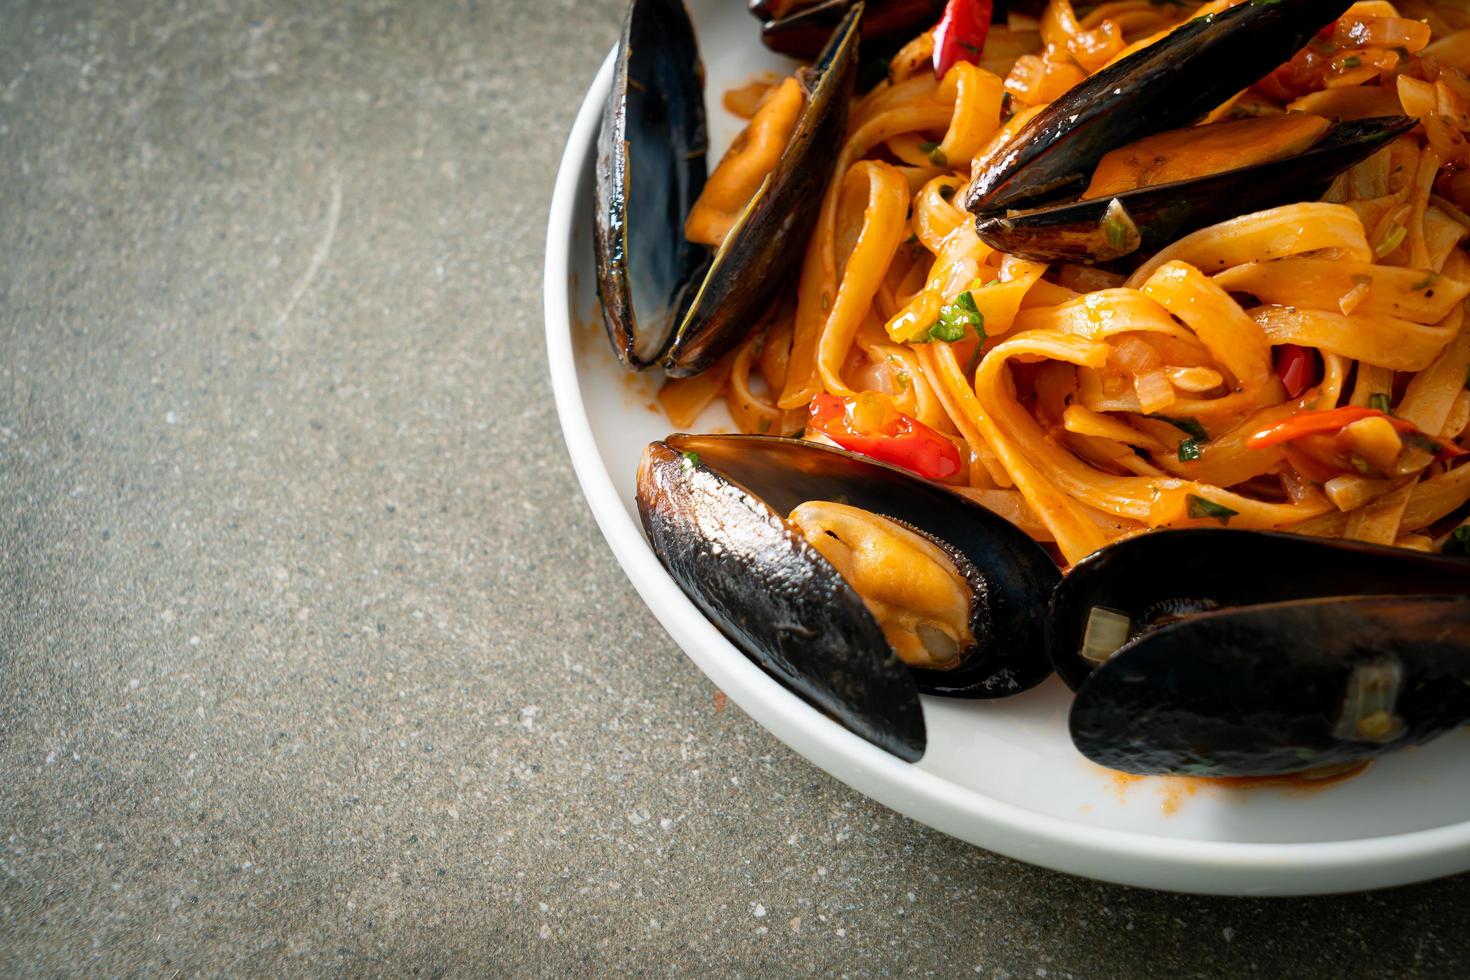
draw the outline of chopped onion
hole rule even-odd
[[[1128,641],[1131,628],[1131,619],[1125,614],[1105,607],[1095,606],[1090,610],[1080,655],[1084,660],[1097,665],[1104,663],[1121,647]]]

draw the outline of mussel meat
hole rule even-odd
[[[1295,201],[1320,199],[1337,175],[1417,125],[1413,118],[1396,116],[1342,122],[1330,127],[1322,139],[1300,155],[1176,182],[1156,184],[1104,197],[1084,199],[1069,204],[980,219],[977,226],[981,239],[1009,254],[1034,261],[1097,264],[1120,258],[1146,245],[1159,246],[1195,230],[1236,216]]]
[[[692,25],[680,0],[633,0],[620,40],[613,85],[598,140],[594,234],[599,296],[608,333],[618,358],[636,370],[658,364],[673,378],[698,374],[735,346],[765,312],[799,258],[812,229],[844,132],[856,68],[861,2],[845,13],[813,65],[796,73],[804,103],[779,161],[714,251],[686,239],[684,225],[705,184],[707,140],[703,100],[703,72]]]
[[[1007,253],[1039,261],[1106,262],[1234,216],[1289,201],[1319,197],[1337,175],[1417,124],[1412,118],[1396,116],[1327,125],[1294,152],[1241,161],[1223,153],[1217,167],[1206,161],[1190,175],[1112,193],[1084,193],[1089,176],[1105,157],[1146,138],[1189,126],[1289,58],[1351,5],[1343,0],[1249,0],[1222,12],[1189,20],[1165,37],[1089,77],[1042,110],[995,155],[978,164],[965,198],[983,241]],[[1230,141],[1236,134],[1220,127],[1273,127],[1269,119],[1229,122],[1179,131],[1175,142]],[[1291,146],[1273,135],[1258,140],[1262,145]]]
[[[1059,674],[1077,693],[1069,719],[1073,740],[1082,754],[1103,765],[1131,773],[1227,776],[1279,775],[1353,762],[1426,741],[1470,722],[1470,562],[1393,548],[1267,532],[1193,529],[1157,532],[1110,545],[1076,565],[1054,592],[1048,624],[1048,647]]]
[[[1042,613],[1060,573],[1048,555],[1023,532],[976,504],[894,468],[833,448],[772,436],[674,436],[647,447],[638,474],[638,509],[655,553],[688,595],[741,650],[793,690],[870,741],[908,760],[918,759],[925,745],[918,692],[966,698],[1000,698],[1037,685],[1052,672],[1042,645]]]

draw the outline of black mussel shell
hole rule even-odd
[[[599,297],[612,347],[624,365],[635,370],[659,364],[673,378],[698,374],[737,344],[766,312],[792,269],[798,266],[843,139],[856,68],[861,2],[846,12],[815,64],[797,75],[806,89],[806,104],[777,167],[715,254],[684,238],[684,223],[707,178],[703,75],[693,28],[681,0],[633,0],[621,39],[612,88],[599,135],[595,188],[594,238]]]
[[[761,35],[763,43],[773,51],[802,60],[811,60],[820,52],[834,29],[857,0],[752,0],[748,5],[751,13],[762,19]],[[946,0],[865,0],[861,29],[865,45],[882,45],[889,39],[904,41],[935,24],[943,12]]]
[[[1014,209],[1031,209],[1061,198],[1079,196],[1096,164],[1107,152],[1149,135],[1189,125],[1293,56],[1318,30],[1336,20],[1350,5],[1349,0],[1250,0],[1222,12],[1185,23],[1162,40],[1095,74],[1057,99],[1021,130],[989,166],[974,176],[964,205],[979,217],[992,217]]]
[[[738,344],[766,312],[786,280],[788,272],[798,266],[821,209],[822,200],[846,131],[848,110],[858,63],[859,22],[864,8],[859,2],[841,20],[813,65],[797,74],[807,92],[806,104],[779,163],[726,238],[685,316],[663,365],[671,377],[687,377],[701,372]],[[682,237],[682,220],[673,233]]]
[[[1108,545],[1074,565],[1053,593],[1047,625],[1047,647],[1058,674],[1074,690],[1079,690],[1094,668],[1080,656],[1090,615],[1095,606],[1116,611],[1132,619],[1135,633],[1166,620],[1206,610],[1342,596],[1470,594],[1470,563],[1399,548],[1273,532],[1202,528],[1158,531]]]
[[[1428,741],[1470,722],[1470,595],[1392,596],[1308,600],[1210,612],[1164,627],[1132,642],[1091,676],[1078,693],[1069,716],[1075,746],[1093,762],[1129,773],[1236,777],[1282,775],[1357,762]]]
[[[1157,248],[1192,231],[1243,214],[1291,202],[1320,198],[1337,175],[1417,125],[1416,118],[1393,116],[1337,123],[1314,147],[1294,157],[1199,178],[1141,188],[1112,197],[1088,200],[977,220],[978,237],[994,248],[1029,260],[1047,262],[1062,261],[1091,264],[1112,261],[1141,248]]]
[[[766,518],[781,525],[788,536],[801,537],[785,524],[785,515],[809,499],[839,501],[892,519],[942,543],[969,564],[961,567],[976,588],[972,625],[978,644],[954,669],[908,669],[921,693],[972,699],[1003,698],[1037,685],[1052,672],[1044,652],[1042,616],[1060,572],[1043,549],[1013,525],[974,503],[898,469],[840,450],[795,440],[758,436],[677,436],[666,441],[675,451],[693,453],[703,467],[734,483],[764,505]],[[821,582],[821,591],[851,589],[819,554],[801,575]],[[864,652],[861,656],[886,660],[893,654],[884,639],[880,653]],[[761,653],[744,648],[759,661]]]
[[[703,71],[693,27],[681,0],[637,0],[630,5],[620,40],[613,83],[599,133],[595,186],[594,235],[599,294],[608,335],[620,361],[632,368],[648,367],[659,360],[711,260],[707,249],[686,240],[682,225],[705,183],[708,144],[703,91]]]
[[[925,726],[914,680],[887,642],[859,596],[837,574],[812,576],[811,571],[825,560],[751,492],[705,465],[699,456],[655,442],[646,449],[638,474],[638,504],[643,526],[659,560],[704,614],[743,652],[785,686],[859,736],[908,762],[919,761],[926,747]]]

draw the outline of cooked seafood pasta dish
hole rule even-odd
[[[696,429],[706,407],[722,401],[741,434],[674,435],[649,447],[639,468],[638,503],[653,550],[696,604],[748,657],[847,728],[909,761],[923,756],[921,694],[988,699],[1021,693],[1056,672],[1074,691],[1071,737],[1088,758],[1127,772],[1241,776],[1336,773],[1463,726],[1470,717],[1470,263],[1470,8],[1425,0],[1256,0],[993,3],[988,0],[753,0],[751,30],[801,67],[724,92],[704,92],[699,39],[679,0],[633,0],[598,141],[595,242],[603,321],[622,365],[667,375],[658,397],[674,431]],[[706,160],[707,101],[746,124],[721,160]]]

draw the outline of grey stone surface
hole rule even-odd
[[[11,1],[0,5],[0,974],[695,972],[1103,976],[1464,974],[1470,967],[1470,878],[1373,895],[1275,902],[1173,897],[1069,879],[964,846],[873,805],[802,762],[732,707],[723,711],[621,577],[577,492],[554,419],[540,336],[540,259],[552,172],[579,96],[615,33],[622,1],[380,3]]]

